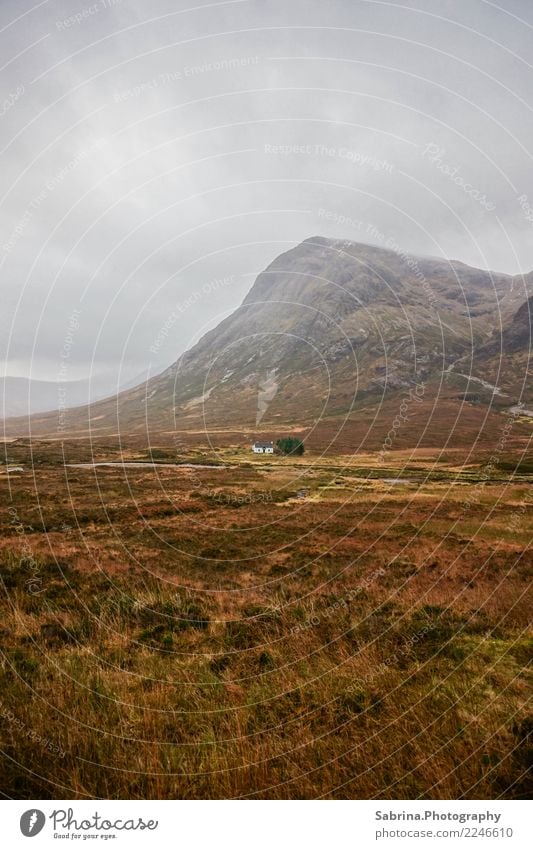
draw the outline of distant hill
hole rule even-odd
[[[505,356],[512,354],[527,371],[531,314],[524,301],[533,291],[533,277],[524,278],[472,268],[460,262],[413,256],[365,244],[314,237],[279,256],[257,279],[241,305],[162,374],[118,396],[68,413],[69,428],[84,432],[91,418],[91,428],[106,432],[121,430],[210,428],[316,422],[320,418],[345,416],[355,409],[379,409],[383,401],[424,383],[434,396],[446,386],[447,398],[460,406],[472,396],[475,403],[509,405],[519,400],[517,376],[493,369],[501,345]],[[31,424],[42,433],[52,421],[43,416]],[[486,386],[489,376],[500,381],[497,392]]]
[[[34,380],[23,377],[4,376],[0,378],[0,418],[19,417],[57,410],[59,406],[64,405],[67,409],[91,403],[110,396],[112,383],[109,378],[95,377],[90,381],[86,379],[61,383],[53,381]],[[121,391],[139,385],[144,379],[141,374],[125,382],[121,386]]]

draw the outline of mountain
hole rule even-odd
[[[509,386],[509,398],[503,385],[496,392],[486,388],[486,362],[497,360],[500,343],[520,359],[529,356],[530,313],[523,302],[533,291],[533,280],[473,268],[460,262],[414,256],[366,244],[312,237],[276,258],[257,278],[242,305],[160,375],[116,398],[90,405],[91,430],[109,431],[154,428],[162,430],[232,427],[264,427],[295,423],[310,425],[320,419],[345,416],[358,409],[379,408],[387,400],[421,385],[457,404],[468,403],[473,384],[483,404],[502,397],[508,405],[517,401],[515,374]],[[83,431],[88,425],[87,409],[68,412],[69,427]],[[31,423],[41,430],[51,424],[46,418]]]
[[[53,381],[34,380],[23,377],[4,376],[0,380],[0,417],[24,416],[46,411],[52,411],[65,402],[72,407],[86,403],[92,398],[89,394],[89,384],[88,380],[73,381],[63,384]],[[96,395],[91,395],[93,399],[105,397],[106,392],[101,392]]]
[[[62,406],[68,409],[97,401],[110,396],[113,391],[113,378],[105,375],[96,375],[89,379],[74,380],[65,382],[36,380],[23,377],[5,376],[0,378],[0,418],[26,416],[55,410]],[[141,374],[121,384],[120,392],[138,385],[146,378]]]
[[[508,355],[512,355],[524,351],[531,350],[532,336],[533,297],[530,297],[524,302],[502,328],[501,338],[490,342],[479,351],[483,356],[498,355],[501,353]]]
[[[513,314],[502,321],[501,332],[496,334],[485,344],[480,346],[474,353],[472,368],[473,373],[482,377],[487,385],[495,385],[499,387],[496,399],[498,404],[505,406],[513,399],[518,399],[531,407],[533,400],[533,390],[531,350],[533,338],[532,320],[533,316],[533,297],[529,297]]]

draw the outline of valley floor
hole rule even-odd
[[[35,444],[8,444],[9,462],[24,471],[0,474],[2,599],[0,695],[1,737],[0,785],[4,795],[17,798],[525,798],[531,761],[531,599],[533,471],[525,462],[515,473],[504,461],[487,476],[482,466],[466,465],[450,451],[444,460],[434,452],[390,452],[384,465],[375,457],[254,458],[242,449],[207,453],[191,445],[178,457],[167,446],[147,452],[133,446]],[[118,465],[80,466],[91,461]]]

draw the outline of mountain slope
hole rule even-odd
[[[496,335],[488,342],[476,349],[471,371],[484,379],[486,384],[499,386],[499,392],[496,397],[496,402],[507,407],[510,400],[519,400],[531,408],[533,401],[533,390],[531,349],[533,337],[533,297],[529,297],[512,315],[503,321],[501,333]]]
[[[472,268],[460,262],[410,256],[364,244],[314,237],[279,256],[258,278],[239,308],[210,332],[161,375],[113,399],[93,404],[90,409],[91,428],[104,430],[158,428],[162,429],[262,425],[296,422],[310,424],[323,417],[342,416],[362,406],[379,406],[383,398],[421,384],[439,386],[446,380],[462,403],[466,383],[459,373],[470,376],[472,368],[481,369],[503,339],[521,355],[528,338],[523,302],[532,280],[513,277]],[[87,410],[68,411],[69,426],[76,429],[87,428]],[[47,428],[46,418],[32,423],[32,427]]]

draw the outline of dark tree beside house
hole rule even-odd
[[[278,440],[276,444],[278,450],[285,455],[294,455],[301,456],[304,452],[304,445],[301,440],[294,437],[285,437]]]

